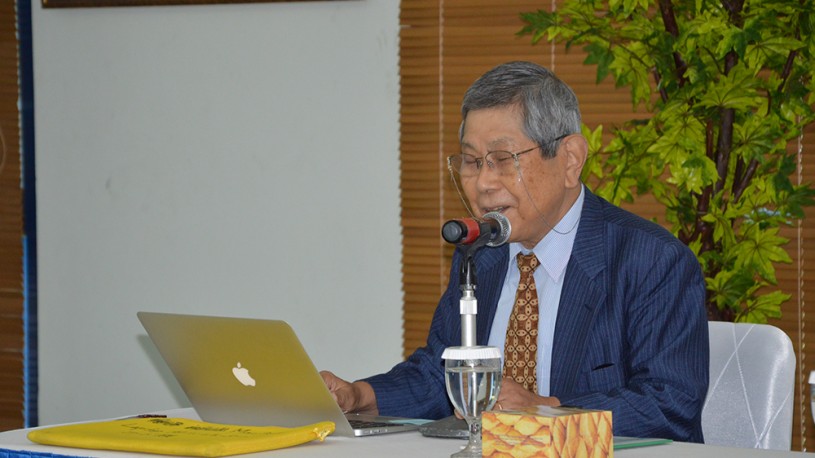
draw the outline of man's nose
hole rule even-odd
[[[480,168],[476,177],[476,187],[479,192],[483,192],[488,191],[497,187],[499,182],[499,173],[494,169],[485,161]]]

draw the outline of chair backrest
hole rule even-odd
[[[791,340],[782,330],[770,325],[722,322],[709,322],[710,350],[710,385],[702,413],[702,427],[706,444],[751,448],[790,450],[791,444],[795,371],[796,361]]]

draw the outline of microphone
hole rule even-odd
[[[486,242],[486,246],[495,247],[502,245],[508,241],[511,231],[511,226],[509,220],[502,214],[498,212],[490,212],[485,214],[481,220],[473,218],[466,218],[450,220],[445,223],[442,228],[442,236],[448,243],[468,245],[478,242]]]

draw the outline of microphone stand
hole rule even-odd
[[[475,267],[474,256],[476,250],[487,244],[487,239],[479,240],[470,245],[459,244],[459,247],[465,248],[464,257],[460,272],[460,287],[462,294],[460,301],[461,327],[461,345],[465,347],[471,347],[476,346],[476,330],[477,300],[475,296],[475,291],[477,287],[476,271]]]

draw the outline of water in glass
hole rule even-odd
[[[500,350],[495,347],[449,347],[444,351],[446,385],[448,395],[454,407],[467,421],[470,432],[468,444],[463,450],[450,456],[457,458],[474,457],[481,457],[481,412],[490,409],[496,401],[500,390],[502,366]]]

